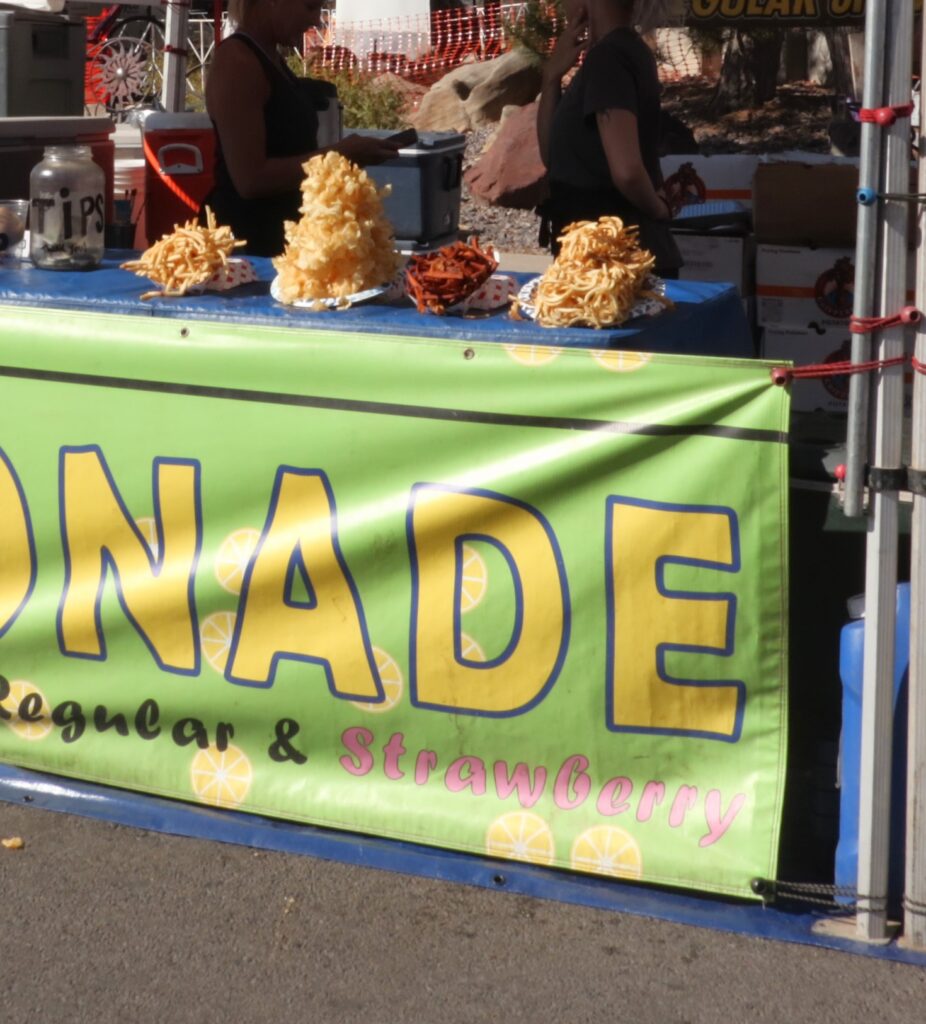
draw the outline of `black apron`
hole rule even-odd
[[[555,257],[560,249],[558,238],[570,223],[583,220],[594,221],[604,216],[619,216],[626,226],[638,226],[640,245],[655,256],[655,274],[665,277],[677,277],[678,269],[684,264],[680,252],[670,229],[669,222],[653,220],[645,217],[616,190],[598,191],[578,189],[551,181],[549,197],[538,210],[541,217],[539,244],[550,249]]]
[[[308,154],[317,148],[318,111],[327,104],[327,84],[297,77],[287,69],[283,70],[247,35],[236,33],[224,41],[237,40],[248,46],[257,56],[263,65],[271,90],[264,112],[267,157],[288,157]],[[236,191],[225,163],[220,137],[217,131],[214,186],[202,204],[212,209],[219,224],[230,226],[236,238],[247,240],[243,253],[261,256],[275,256],[282,253],[284,246],[283,222],[299,220],[300,189],[261,198],[245,199]]]

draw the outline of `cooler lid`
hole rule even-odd
[[[453,132],[418,132],[418,142],[410,146],[401,148],[400,153],[431,153],[442,150],[461,150],[465,148],[467,138],[464,134]]]
[[[212,129],[212,122],[208,114],[203,112],[154,112],[145,117],[143,124],[143,132],[146,134],[153,131],[195,130]]]
[[[0,117],[0,141],[19,141],[31,139],[73,139],[96,135],[109,135],[115,131],[114,123],[109,117],[55,116],[28,117]]]
[[[418,133],[418,141],[412,145],[400,148],[400,155],[426,154],[444,150],[455,151],[465,149],[466,137],[463,133],[453,132],[425,131]],[[344,135],[356,134],[384,139],[397,133],[395,129],[364,129],[345,127]]]

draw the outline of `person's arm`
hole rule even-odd
[[[582,8],[573,22],[569,24],[557,40],[553,50],[543,66],[541,91],[537,117],[537,134],[541,158],[545,166],[549,168],[552,128],[555,112],[560,99],[562,78],[575,66],[580,54],[587,46],[587,10]]]
[[[643,162],[639,141],[637,115],[627,110],[614,108],[596,114],[597,125],[613,183],[618,190],[646,216],[654,220],[669,220],[672,216],[668,201],[662,193],[656,190]]]
[[[297,189],[304,176],[302,164],[317,153],[335,150],[358,164],[372,164],[388,159],[398,153],[398,147],[384,140],[354,135],[348,136],[334,146],[290,157],[267,157],[266,152],[266,134],[264,120],[264,108],[270,96],[270,87],[259,58],[245,44],[223,45],[216,50],[206,87],[206,103],[208,112],[215,124],[221,142],[224,159],[236,191],[245,199],[265,197]]]

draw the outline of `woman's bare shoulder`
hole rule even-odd
[[[248,95],[256,97],[262,96],[269,88],[264,70],[260,60],[247,43],[238,38],[229,37],[216,50],[208,74],[206,86],[207,106],[215,103],[222,97],[229,98],[234,97],[235,102]]]
[[[262,63],[251,47],[242,37],[230,36],[217,47],[212,60],[211,73],[241,75],[264,78]]]

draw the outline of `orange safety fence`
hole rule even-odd
[[[325,11],[323,28],[311,30],[305,37],[303,56],[307,67],[330,73],[372,74],[391,73],[413,83],[429,85],[465,62],[489,60],[506,52],[513,46],[509,26],[524,22],[525,4],[503,4],[498,0],[488,0],[480,6],[440,10],[418,15],[339,23],[334,10]],[[685,31],[669,30],[653,34],[661,79],[668,82],[703,73],[700,50]],[[98,16],[86,18],[88,43],[85,79],[85,101],[89,104],[106,101],[93,68],[94,58],[107,41],[108,20],[118,8],[103,8]],[[556,13],[551,7],[550,15],[555,35]]]
[[[86,48],[86,60],[84,70],[84,103],[88,106],[105,102],[105,96],[101,93],[93,62],[94,57],[99,53],[106,40],[107,21],[111,23],[114,13],[114,6],[101,8],[98,15],[85,17],[87,43]]]
[[[411,81],[428,85],[467,60],[487,60],[507,52],[513,43],[508,27],[523,23],[526,5],[494,3],[490,1],[481,6],[436,11],[417,16],[339,23],[335,11],[327,12],[325,28],[311,31],[306,37],[305,61],[327,71],[376,74],[387,71]],[[702,75],[705,70],[702,49],[687,31],[674,27],[653,32],[651,38],[656,54],[660,78],[667,82]],[[556,12],[551,7],[549,14],[554,33],[549,44],[552,49],[556,31]]]
[[[511,42],[505,31],[506,17],[515,15],[520,6],[488,2],[484,6],[435,11],[424,15],[339,23],[334,13],[330,14],[325,28],[307,33],[305,55],[307,63],[329,72],[372,73],[390,72],[410,81],[428,84],[468,60],[487,60],[500,55],[510,48]]]

